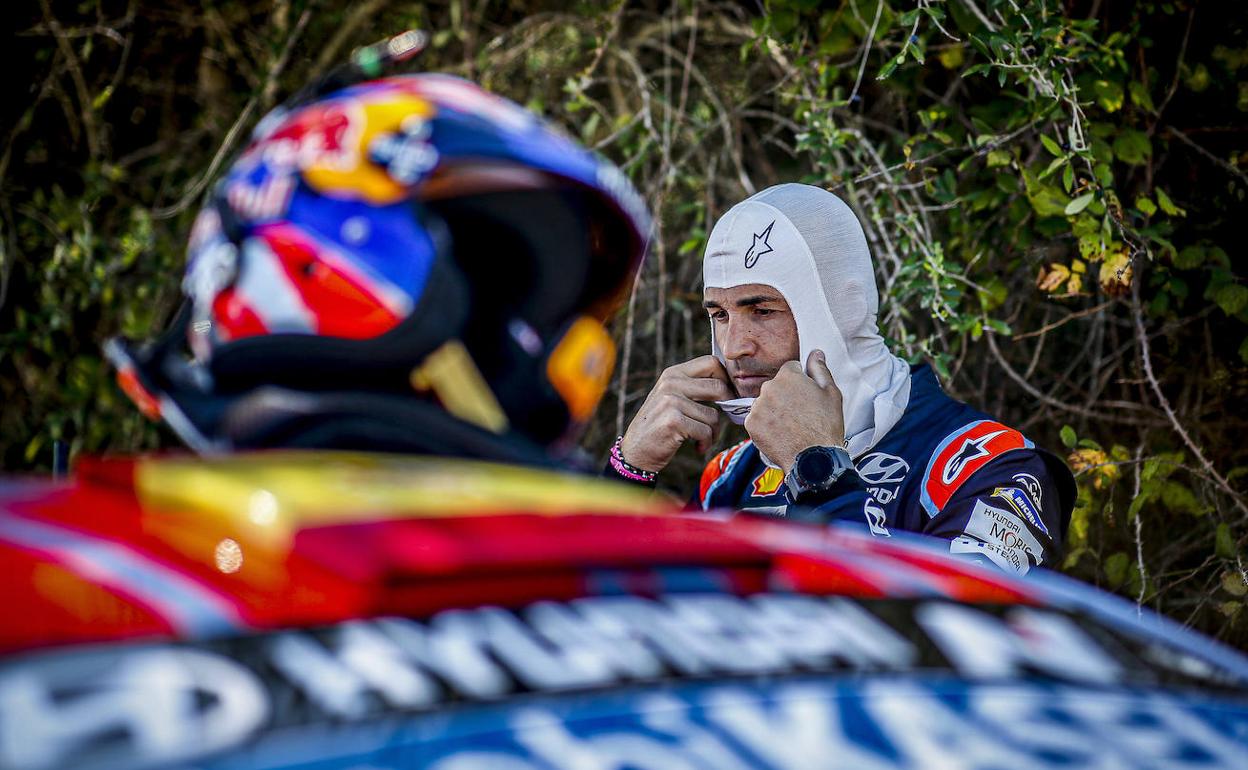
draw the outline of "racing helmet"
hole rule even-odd
[[[627,290],[644,254],[650,224],[645,205],[622,173],[517,105],[462,79],[437,73],[383,77],[317,91],[264,117],[245,151],[229,168],[195,221],[189,241],[183,308],[164,338],[142,347],[114,339],[106,347],[123,388],[148,416],[161,417],[194,449],[205,451],[264,446],[304,446],[499,455],[497,436],[548,450],[569,445],[608,387],[615,351],[603,324]]]

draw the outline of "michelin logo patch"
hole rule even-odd
[[[1019,516],[1011,511],[995,508],[977,499],[974,508],[962,535],[951,542],[950,552],[954,554],[980,553],[1002,569],[1025,575],[1032,566],[1038,565],[1042,562],[1043,549]]]
[[[998,487],[992,491],[992,496],[1000,498],[1007,503],[1012,510],[1018,514],[1034,527],[1047,536],[1049,532],[1043,521],[1039,511],[1028,494],[1022,490],[1014,487]]]

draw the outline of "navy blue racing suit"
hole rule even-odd
[[[752,441],[743,441],[713,457],[703,473],[696,502],[704,509],[721,508],[808,520],[857,522],[879,537],[898,529],[947,539],[951,553],[1022,575],[1039,564],[1052,565],[1058,557],[1074,503],[1075,487],[1072,473],[1059,458],[1036,446],[1019,432],[944,393],[929,365],[912,368],[910,398],[902,417],[873,448],[855,461],[862,488],[850,489],[802,508],[790,506],[781,471],[765,465]]]

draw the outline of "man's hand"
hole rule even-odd
[[[814,350],[809,357],[805,374],[796,360],[783,365],[774,378],[763,385],[744,426],[758,449],[787,475],[797,454],[810,446],[842,446],[844,439],[844,421],[841,392],[833,380],[822,351]]]
[[[629,464],[645,470],[657,472],[665,468],[685,440],[695,440],[700,452],[706,452],[712,443],[719,416],[718,409],[699,402],[731,399],[736,397],[725,369],[714,356],[707,355],[667,368],[661,375],[626,431],[620,446],[620,452]]]

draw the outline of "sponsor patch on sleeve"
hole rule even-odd
[[[1001,499],[1015,512],[1042,533],[1046,535],[1050,534],[1041,517],[1040,511],[1028,494],[1018,487],[998,487],[992,491],[992,496]]]
[[[766,497],[775,494],[784,480],[784,474],[780,469],[768,467],[758,476],[753,480],[752,489],[752,496],[757,497]]]
[[[1020,518],[1013,511],[994,507],[981,500],[976,500],[974,508],[962,535],[951,541],[950,552],[956,554],[980,553],[1004,570],[1026,575],[1031,567],[1041,563],[1044,549]]]
[[[935,517],[945,506],[960,486],[978,470],[995,458],[1014,450],[1035,447],[1032,443],[1017,431],[995,421],[981,420],[962,427],[945,438],[933,453],[923,478],[920,500],[929,517]]]

